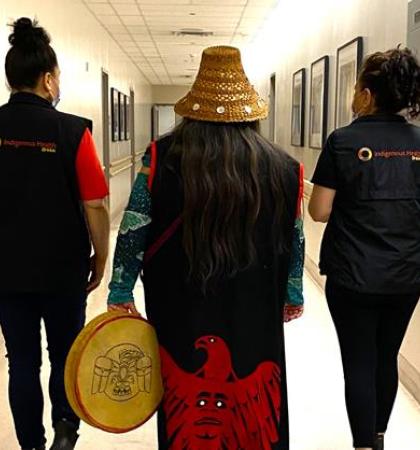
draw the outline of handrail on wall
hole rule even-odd
[[[123,172],[124,172],[130,169],[133,165],[133,164],[131,161],[130,163],[120,168],[113,170],[111,168],[110,173],[110,177],[112,178]]]
[[[119,166],[132,159],[132,155],[130,155],[128,156],[111,162],[110,165],[111,168]]]

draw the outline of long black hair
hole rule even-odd
[[[368,88],[374,96],[376,105],[378,112],[387,113],[397,113],[403,110],[407,109],[409,115],[413,118],[420,116],[420,67],[418,59],[415,57],[411,50],[398,48],[383,52],[378,52],[367,57],[359,75],[359,82],[362,88]]]
[[[53,73],[58,66],[57,56],[50,44],[51,40],[50,37],[44,28],[38,26],[37,21],[26,18],[20,18],[12,24],[13,31],[9,38],[9,42],[11,47],[7,54],[5,64],[6,77],[9,85],[12,89],[19,90],[27,88],[35,88],[41,76],[48,72]]]
[[[282,235],[286,209],[285,204],[285,194],[283,186],[284,165],[280,150],[260,135],[258,122],[233,124],[204,122],[185,119],[174,131],[175,139],[171,154],[178,154],[180,158],[184,197],[183,222],[183,246],[189,261],[190,277],[201,286],[202,290],[212,289],[219,280],[233,277],[239,272],[249,267],[257,260],[257,250],[255,244],[255,228],[263,206],[265,192],[272,198],[272,231],[280,249],[284,240]]]

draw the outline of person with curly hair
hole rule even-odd
[[[420,116],[420,64],[409,49],[398,49],[374,53],[365,60],[356,84],[353,107],[356,118],[353,123],[332,133],[321,155],[313,178],[314,188],[309,208],[314,221],[328,222],[322,244],[320,264],[321,273],[327,276],[326,294],[329,307],[337,332],[341,350],[345,381],[345,397],[355,448],[380,450],[384,449],[384,437],[397,393],[399,381],[397,359],[402,342],[420,295],[420,129],[407,121]]]

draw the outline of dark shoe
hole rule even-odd
[[[74,450],[76,442],[79,436],[77,432],[77,426],[70,422],[65,420],[60,420],[55,426],[55,437],[52,446],[49,450]]]
[[[373,450],[384,450],[384,435],[382,434],[377,434]]]

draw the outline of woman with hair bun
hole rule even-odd
[[[5,71],[11,94],[9,102],[0,108],[0,203],[4,212],[0,224],[0,244],[2,263],[0,275],[0,324],[7,348],[9,368],[9,398],[19,444],[23,450],[44,450],[46,441],[43,423],[43,396],[40,381],[41,354],[40,323],[44,321],[46,331],[51,369],[49,388],[52,405],[52,419],[55,435],[51,450],[72,450],[76,443],[79,420],[68,404],[64,388],[64,369],[66,357],[72,343],[84,325],[87,294],[98,286],[103,276],[108,249],[109,219],[104,199],[108,194],[108,187],[96,151],[91,133],[92,123],[87,119],[59,112],[55,109],[60,97],[60,73],[56,54],[50,44],[50,39],[46,31],[28,18],[21,18],[15,22],[9,40],[11,47],[6,56]],[[95,256],[90,258],[92,242]]]
[[[384,449],[384,438],[398,389],[398,353],[420,295],[420,129],[407,121],[403,114],[412,119],[420,117],[420,67],[418,61],[409,49],[395,49],[385,52],[377,52],[366,59],[357,81],[353,105],[356,120],[349,126],[335,131],[329,138],[321,155],[313,178],[314,188],[309,208],[310,213],[315,221],[328,223],[323,239],[320,263],[321,273],[327,276],[326,294],[329,307],[338,334],[344,369],[346,402],[355,448],[380,450]]]

